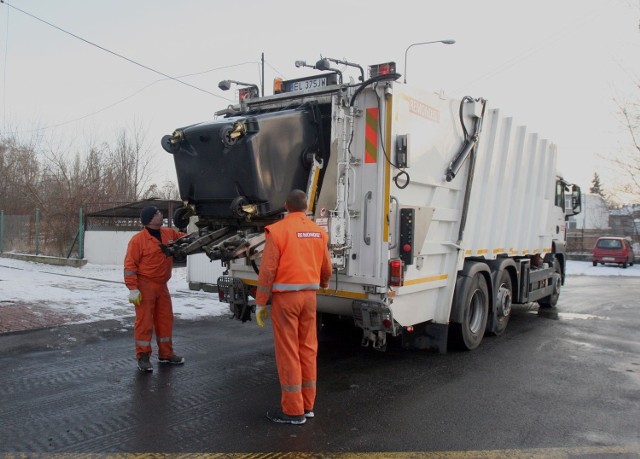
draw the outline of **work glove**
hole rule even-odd
[[[265,325],[265,320],[268,319],[269,313],[267,306],[258,306],[258,309],[256,313],[256,321],[259,327],[263,328]]]
[[[129,295],[128,301],[136,306],[139,306],[141,302],[142,297],[141,296],[141,292],[137,289],[132,289],[134,290],[130,290]]]
[[[168,257],[173,256],[173,252],[169,248],[168,246],[164,244],[160,244],[160,248],[164,255]]]

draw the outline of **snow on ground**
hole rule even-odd
[[[98,320],[117,319],[135,316],[134,307],[128,301],[128,291],[123,280],[123,266],[88,264],[79,268],[53,265],[5,258],[0,258],[0,316],[2,311],[1,307],[3,303],[12,303],[39,304],[61,313],[82,317],[72,323],[92,322]],[[186,278],[186,268],[173,268],[172,277],[168,283],[173,302],[174,314],[177,318],[191,319],[229,314],[229,306],[218,301],[217,294],[200,291],[189,290]]]
[[[105,265],[87,264],[80,268],[51,265],[5,258],[0,258],[0,319],[3,303],[12,303],[39,304],[73,317],[81,317],[72,323],[90,322],[109,319],[120,319],[134,316],[133,306],[128,301],[128,291],[123,281],[123,267],[119,265]],[[186,278],[187,268],[174,268],[169,287],[173,300],[174,313],[176,317],[184,319],[195,319],[229,314],[228,305],[219,302],[216,293],[189,290]],[[625,269],[612,265],[594,267],[591,262],[569,261],[567,265],[567,276],[640,276],[640,266],[636,264]]]

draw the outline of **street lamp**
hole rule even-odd
[[[441,40],[425,42],[414,43],[408,46],[405,51],[404,64],[404,81],[402,82],[406,83],[406,74],[407,58],[407,54],[408,50],[414,46],[431,44],[436,43],[441,43],[450,45],[455,43],[455,40],[451,39],[446,39],[448,40]]]

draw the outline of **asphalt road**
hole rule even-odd
[[[486,338],[476,351],[441,354],[422,351],[405,351],[393,342],[385,354],[361,346],[357,331],[339,326],[322,333],[319,356],[319,379],[316,417],[302,426],[275,425],[265,418],[266,411],[279,405],[279,393],[270,328],[259,329],[254,322],[244,323],[225,318],[176,322],[174,336],[175,348],[187,358],[185,366],[163,366],[156,362],[153,374],[144,374],[135,369],[131,324],[104,322],[0,335],[0,452],[3,457],[46,457],[50,453],[197,453],[228,457],[350,457],[359,452],[364,457],[609,457],[640,458],[640,278],[572,277],[563,289],[558,309],[538,311],[536,304],[515,309],[505,335]]]

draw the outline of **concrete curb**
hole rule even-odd
[[[0,253],[0,258],[7,258],[53,265],[62,266],[81,267],[88,263],[86,259],[79,259],[56,257],[26,254],[10,253]]]

